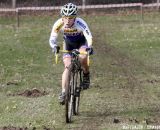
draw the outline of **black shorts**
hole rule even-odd
[[[65,43],[64,48],[65,50],[69,50],[70,51],[74,49],[79,49],[81,46],[86,45],[86,40],[84,36],[79,39],[75,40],[74,41],[67,38],[64,38]]]

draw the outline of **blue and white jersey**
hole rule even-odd
[[[65,25],[61,17],[60,19],[59,19],[54,23],[51,33],[49,41],[51,47],[53,48],[55,48],[53,47],[57,45],[57,38],[60,31],[63,35],[64,39],[69,41],[75,43],[75,44],[85,38],[87,42],[88,47],[91,47],[92,45],[92,35],[89,28],[88,27],[87,23],[82,19],[80,18],[75,18],[74,24],[70,27],[65,27]]]

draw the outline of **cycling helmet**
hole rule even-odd
[[[78,11],[78,9],[76,5],[72,3],[69,3],[65,5],[61,8],[61,16],[76,16]]]

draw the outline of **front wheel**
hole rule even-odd
[[[66,123],[70,123],[72,121],[73,109],[73,102],[74,98],[73,95],[74,81],[74,76],[72,73],[71,76],[69,84],[66,92],[65,101],[65,111],[66,119]]]
[[[74,115],[78,115],[79,113],[79,107],[80,97],[74,97],[74,104],[73,111]]]
[[[76,72],[78,73],[75,74],[74,83],[75,81],[74,88],[74,96],[75,94],[73,101],[73,111],[74,115],[78,115],[79,113],[79,107],[80,101],[80,97],[81,85],[80,87],[81,83],[81,73]]]

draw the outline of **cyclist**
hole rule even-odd
[[[69,4],[65,4],[61,9],[61,15],[62,17],[57,20],[54,24],[52,29],[49,41],[49,43],[54,53],[58,53],[60,48],[57,44],[57,38],[60,31],[63,35],[64,41],[64,46],[63,44],[64,50],[70,51],[74,49],[78,49],[80,51],[88,51],[90,55],[93,54],[92,41],[92,36],[87,24],[84,20],[78,17],[77,16],[78,9],[76,5],[72,3],[67,3]],[[65,87],[66,87],[68,83],[69,73],[69,66],[71,63],[71,57],[69,53],[65,53],[63,56],[64,67],[64,71],[62,75],[62,91],[59,96],[60,103],[64,102],[65,94]],[[90,76],[89,67],[87,63],[87,55],[81,55],[79,56],[83,71],[83,89],[87,89],[89,87],[90,83]]]

